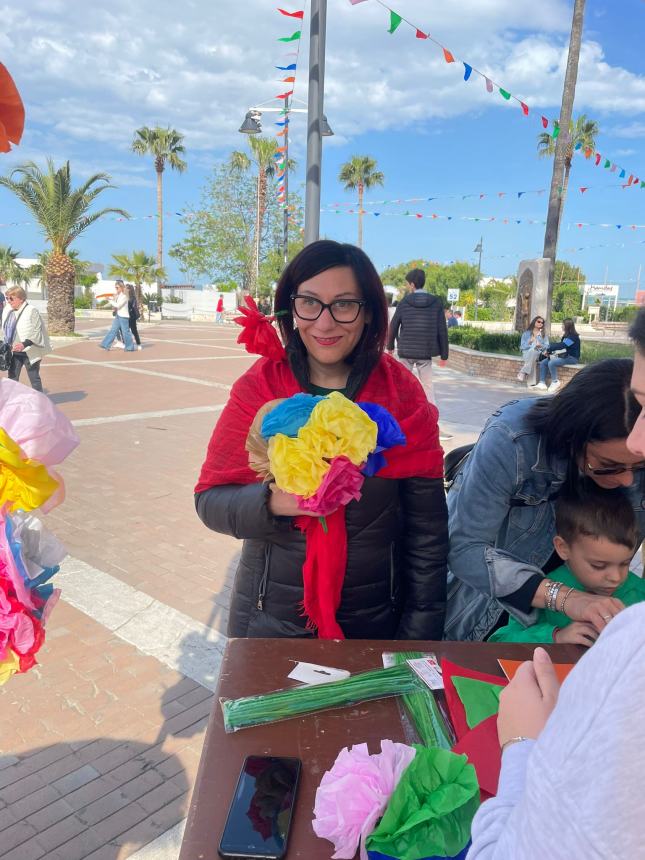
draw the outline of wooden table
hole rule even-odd
[[[219,697],[234,698],[268,692],[295,684],[286,678],[298,660],[349,670],[353,673],[381,667],[383,651],[431,651],[466,667],[503,676],[496,658],[529,659],[535,646],[531,644],[428,642],[377,640],[326,641],[311,639],[232,639],[227,645],[214,705],[206,736],[179,860],[217,860],[219,842],[237,779],[245,757],[251,754],[299,757],[303,764],[300,785],[292,822],[288,857],[309,860],[329,860],[333,852],[332,843],[316,838],[312,828],[314,797],[323,773],[328,770],[343,747],[366,741],[371,753],[380,751],[380,739],[407,742],[397,698],[384,699],[225,734]],[[575,662],[583,651],[575,646],[549,646],[554,662]]]

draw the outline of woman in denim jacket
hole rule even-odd
[[[489,419],[473,451],[463,465],[448,494],[450,542],[447,616],[444,638],[456,640],[482,640],[495,629],[505,611],[525,625],[535,623],[535,608],[544,608],[549,598],[549,572],[561,563],[552,546],[555,533],[554,500],[562,486],[586,474],[604,489],[624,488],[636,512],[641,541],[645,535],[645,462],[626,448],[625,441],[638,417],[639,407],[629,389],[633,363],[631,359],[610,359],[586,367],[556,396],[509,402]],[[567,596],[566,613],[573,620],[589,622],[600,632],[623,605],[618,600],[574,590]]]
[[[522,382],[526,381],[530,385],[535,385],[537,381],[537,363],[540,355],[545,355],[549,345],[549,339],[544,330],[544,317],[536,316],[530,323],[528,329],[521,334],[520,349],[524,360],[524,364],[518,374],[518,380]]]

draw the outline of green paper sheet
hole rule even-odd
[[[416,756],[404,772],[380,822],[366,842],[367,849],[404,860],[436,856],[452,857],[460,852],[469,840],[472,820],[479,805],[479,786],[473,766],[467,763],[467,758],[439,748],[428,748],[415,745]]]
[[[504,689],[503,685],[497,685],[471,678],[453,675],[452,681],[464,707],[469,728],[473,729],[487,718],[498,713],[500,692]]]

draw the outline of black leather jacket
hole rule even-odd
[[[361,501],[349,503],[345,514],[348,539],[347,566],[337,620],[347,638],[441,639],[444,623],[448,542],[446,501],[441,479],[414,478],[397,480],[374,477],[365,479]],[[309,637],[302,614],[303,589],[302,568],[305,558],[305,537],[293,527],[292,518],[273,517],[267,508],[268,486],[260,484],[216,486],[195,495],[197,513],[209,528],[244,540],[233,591],[228,632],[233,637]]]

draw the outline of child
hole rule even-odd
[[[629,565],[639,541],[639,535],[633,511],[624,493],[591,488],[578,493],[559,497],[555,504],[556,522],[555,550],[565,563],[550,574],[548,579],[563,583],[557,602],[560,607],[569,587],[616,598],[626,606],[645,600],[645,581],[629,571]],[[538,611],[537,623],[526,628],[514,619],[493,634],[488,641],[507,642],[532,642],[582,645],[588,647],[596,640],[598,633],[591,624],[584,622],[572,622],[564,613],[543,609]]]

